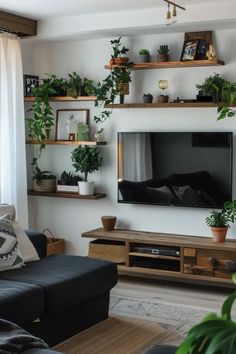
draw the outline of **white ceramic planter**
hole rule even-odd
[[[78,182],[79,190],[79,194],[82,195],[93,195],[94,193],[94,181],[90,181],[86,182],[83,181],[81,182],[82,181]]]
[[[57,185],[57,191],[60,192],[67,192],[74,193],[78,192],[78,184],[77,186],[65,185]]]

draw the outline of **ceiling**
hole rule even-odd
[[[35,19],[40,20],[52,17],[56,17],[73,16],[111,12],[152,8],[160,6],[165,6],[164,0],[121,0],[117,1],[113,0],[0,0],[0,10],[13,13],[19,15],[26,16]],[[179,4],[183,4],[185,1],[186,6],[204,3],[219,3],[223,0],[176,0]]]

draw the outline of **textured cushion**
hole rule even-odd
[[[19,245],[19,247],[23,260],[25,263],[33,261],[36,261],[40,259],[37,252],[29,238],[21,227],[18,222],[14,222],[13,225],[15,233],[16,234]]]
[[[5,216],[3,215],[9,214],[10,216],[10,218],[13,222],[15,219],[15,207],[12,205],[4,204],[0,204],[0,217]]]
[[[11,220],[9,220],[8,215],[0,218],[0,271],[4,271],[10,269],[21,268],[24,264],[19,248],[17,238],[14,231],[13,224]]]
[[[43,300],[43,289],[40,287],[33,284],[27,284],[14,281],[9,281],[0,279],[0,318],[3,318],[21,325],[22,324],[33,321],[40,316],[43,312],[44,307]]]
[[[45,305],[47,316],[53,315],[53,313],[60,312],[76,307],[84,302],[108,291],[117,283],[117,268],[114,263],[107,261],[93,259],[86,257],[62,255],[54,255],[42,259],[37,262],[28,263],[26,267],[16,271],[2,272],[1,277],[5,279],[20,281],[27,283],[40,285],[43,288],[45,296]]]

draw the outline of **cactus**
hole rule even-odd
[[[159,47],[158,52],[160,55],[166,55],[170,52],[169,51],[168,45],[160,45],[160,49]]]

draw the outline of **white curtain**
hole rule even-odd
[[[122,135],[122,153],[125,157],[123,160],[123,164],[122,168],[123,172],[123,179],[134,181],[145,181],[149,179],[153,178],[152,167],[152,157],[151,152],[150,133],[127,133]]]
[[[17,218],[23,227],[27,227],[28,223],[27,193],[26,170],[25,141],[25,126],[24,111],[23,88],[23,74],[20,41],[15,35],[6,33],[0,33],[0,202],[16,205]]]

